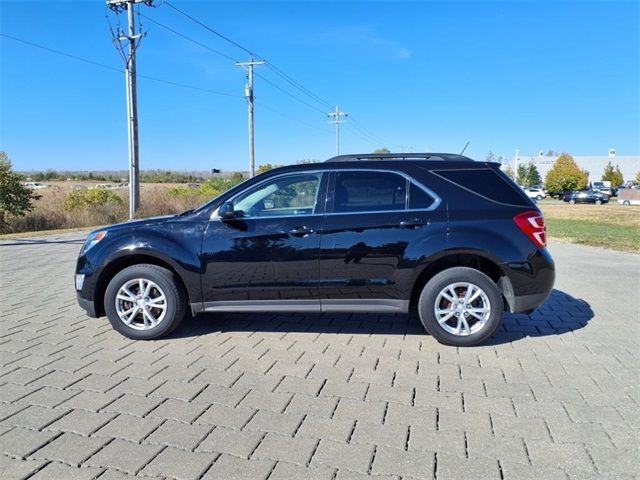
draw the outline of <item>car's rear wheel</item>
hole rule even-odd
[[[602,204],[602,200],[598,199],[595,201],[595,204],[600,205]]]
[[[543,196],[541,195],[537,195],[536,198],[537,201],[541,201],[543,198]]]
[[[156,339],[168,334],[176,328],[184,317],[186,308],[186,297],[172,272],[156,265],[146,264],[138,264],[126,268],[115,275],[109,283],[105,293],[104,301],[105,311],[110,322],[117,331],[129,338],[136,339]]]
[[[572,205],[576,203],[576,200],[575,199],[571,199],[569,202],[571,205],[572,203]]]
[[[623,200],[623,205],[628,206],[630,206],[630,204],[631,206],[630,201],[626,200],[624,202]]]
[[[427,282],[420,295],[418,306],[419,317],[427,331],[440,343],[457,346],[470,346],[479,344],[491,336],[500,324],[503,310],[502,297],[495,283],[482,272],[468,267],[454,267],[439,273]]]

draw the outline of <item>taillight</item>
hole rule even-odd
[[[546,228],[543,215],[537,211],[528,211],[519,214],[514,217],[513,220],[523,233],[538,247],[546,247]]]

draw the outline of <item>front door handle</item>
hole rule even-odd
[[[314,233],[314,230],[310,228],[305,226],[300,226],[302,227],[297,227],[293,229],[288,232],[290,235],[302,237]]]
[[[416,218],[408,220],[404,220],[400,222],[400,227],[405,228],[417,228],[424,225],[426,223],[420,219]]]

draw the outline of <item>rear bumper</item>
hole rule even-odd
[[[98,317],[96,310],[94,301],[86,299],[80,296],[80,292],[76,292],[77,294],[77,300],[80,307],[84,309],[89,317],[94,318]]]
[[[538,249],[524,262],[514,262],[501,265],[505,274],[499,281],[498,285],[507,303],[511,313],[529,312],[537,308],[544,303],[552,292],[555,281],[555,265],[552,258],[546,249]]]
[[[550,294],[551,290],[546,293],[529,295],[517,296],[513,298],[513,305],[511,308],[513,313],[525,313],[530,312],[534,310],[540,306],[546,301]]]

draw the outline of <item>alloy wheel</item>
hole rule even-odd
[[[150,280],[142,278],[137,278],[128,281],[121,286],[117,293],[115,301],[116,311],[121,321],[129,327],[138,330],[148,330],[157,326],[165,318],[167,307],[167,299],[162,289],[154,282]]]
[[[468,336],[482,330],[489,320],[491,312],[491,306],[487,295],[481,288],[474,284],[466,282],[457,282],[449,285],[442,289],[436,298],[434,306],[434,312],[439,325],[448,333],[458,336]]]

